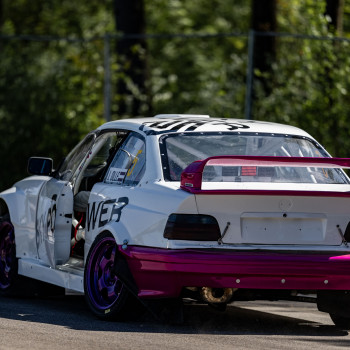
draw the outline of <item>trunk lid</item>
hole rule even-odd
[[[273,191],[277,194],[252,194],[248,192],[240,194],[196,194],[197,209],[200,214],[212,215],[217,219],[222,235],[228,225],[228,227],[222,241],[227,244],[288,245],[330,245],[334,246],[342,244],[342,238],[339,229],[344,233],[350,220],[350,198],[344,197],[338,197],[298,195],[293,196],[291,190],[290,195],[278,195],[278,191]]]

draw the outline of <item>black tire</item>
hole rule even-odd
[[[128,306],[132,302],[133,298],[125,284],[115,275],[114,268],[114,260],[117,253],[117,245],[112,235],[107,232],[103,232],[97,237],[90,250],[86,261],[84,277],[84,284],[85,298],[87,303],[94,314],[101,319],[106,320],[125,320],[129,311]]]
[[[0,293],[3,295],[11,295],[15,291],[16,283],[18,279],[18,261],[16,257],[16,250],[14,228],[12,224],[8,215],[0,217]]]
[[[330,313],[330,317],[335,325],[337,327],[344,330],[350,330],[350,317],[345,317],[337,315]]]

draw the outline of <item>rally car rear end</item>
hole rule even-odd
[[[138,295],[142,298],[176,298],[180,296],[187,296],[200,299],[212,305],[224,305],[235,300],[258,299],[296,299],[302,294],[301,300],[305,300],[305,295],[315,296],[320,310],[329,313],[336,324],[344,326],[350,324],[350,317],[347,311],[350,306],[350,297],[347,293],[350,288],[350,224],[350,186],[340,168],[350,168],[349,159],[293,157],[217,156],[190,164],[181,174],[181,188],[195,197],[196,209],[191,213],[170,213],[163,236],[169,240],[167,249],[143,247],[129,247],[121,250],[127,261],[138,288]],[[310,177],[310,182],[259,181],[259,172],[262,177],[270,176],[277,167]],[[312,181],[319,176],[324,176],[328,181]],[[236,181],[238,172],[245,181]],[[342,301],[342,307],[337,303],[340,297]]]

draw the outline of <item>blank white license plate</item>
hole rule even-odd
[[[243,243],[264,244],[326,244],[325,240],[327,221],[326,216],[322,214],[284,213],[245,213],[241,215],[241,232]]]

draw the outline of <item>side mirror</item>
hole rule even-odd
[[[27,170],[29,174],[34,175],[51,175],[53,171],[53,160],[49,158],[35,157],[31,157],[28,161],[28,165]]]

